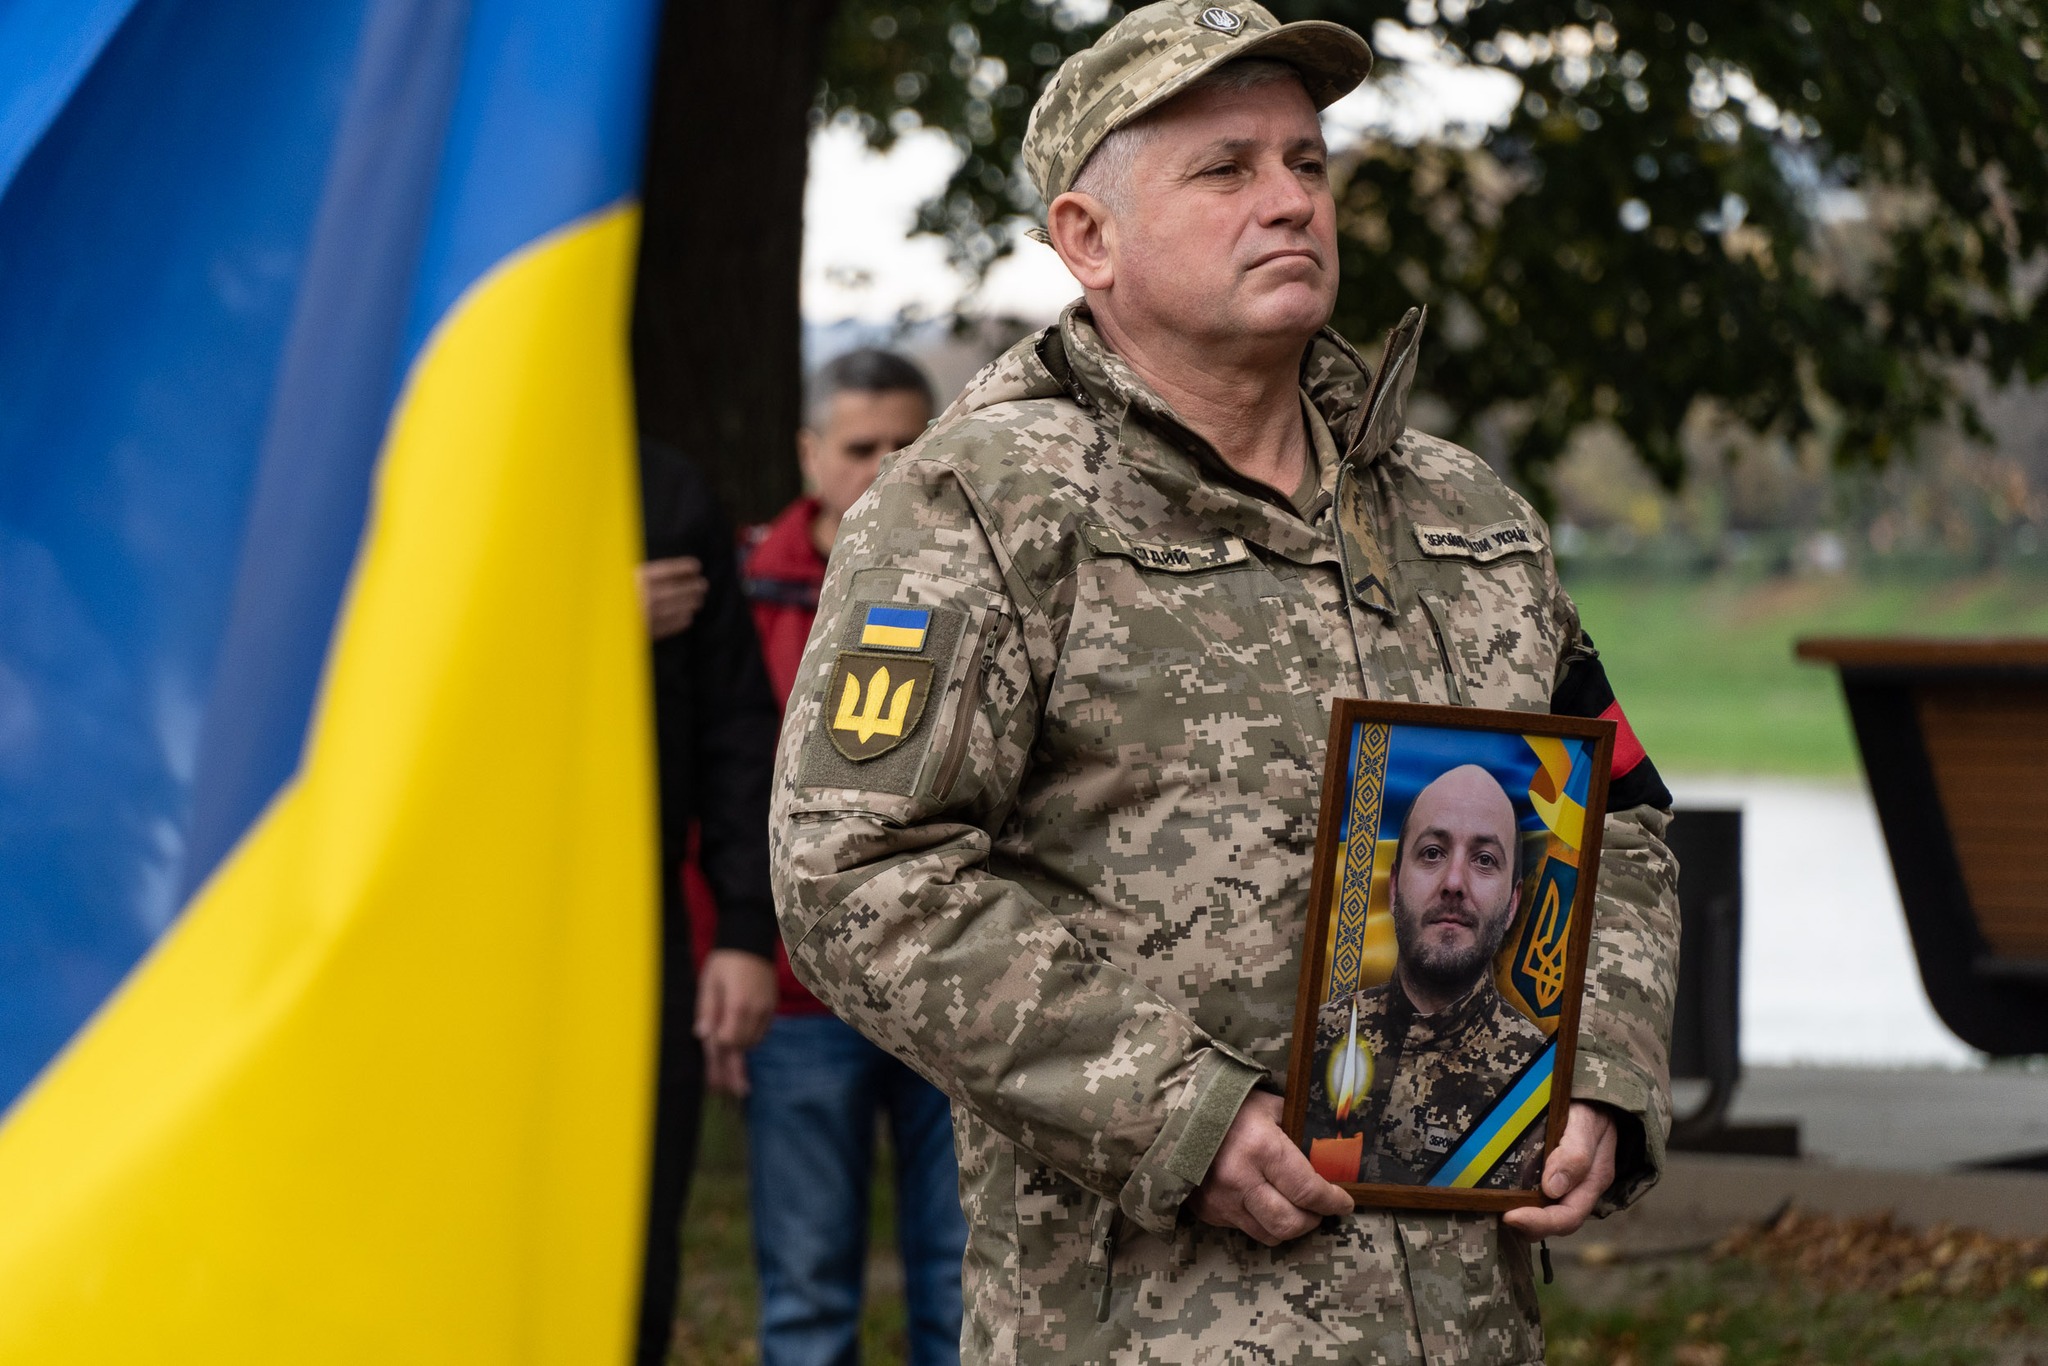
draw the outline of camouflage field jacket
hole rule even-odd
[[[1306,511],[1233,473],[1105,346],[1080,305],[988,367],[921,440],[893,458],[843,523],[784,730],[772,827],[778,911],[796,972],[829,1006],[954,1098],[967,1221],[965,1358],[973,1362],[1535,1363],[1542,1355],[1527,1247],[1492,1216],[1359,1212],[1275,1250],[1181,1212],[1250,1089],[1284,1086],[1331,704],[1350,696],[1546,711],[1567,668],[1589,656],[1538,518],[1471,453],[1403,427],[1401,409],[1422,325],[1413,314],[1391,338],[1378,380],[1345,341],[1326,331],[1304,357],[1303,392],[1314,408],[1323,492]],[[1676,973],[1675,867],[1661,841],[1665,813],[1643,806],[1607,818],[1575,1092],[1626,1112],[1623,1169],[1607,1203],[1626,1202],[1656,1178],[1668,1119],[1666,1046]]]

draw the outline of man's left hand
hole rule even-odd
[[[1614,1181],[1616,1170],[1617,1130],[1613,1115],[1606,1107],[1588,1102],[1572,1102],[1563,1136],[1545,1163],[1542,1188],[1553,1204],[1516,1208],[1502,1216],[1505,1223],[1529,1241],[1566,1236],[1581,1228],[1599,1198]]]

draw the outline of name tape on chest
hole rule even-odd
[[[1084,539],[1096,553],[1123,557],[1144,569],[1173,573],[1195,573],[1241,563],[1249,559],[1249,551],[1242,540],[1234,535],[1177,543],[1145,542],[1134,540],[1111,528],[1091,526],[1084,529]]]
[[[1537,552],[1540,544],[1531,526],[1522,520],[1508,520],[1475,530],[1463,530],[1459,528],[1417,525],[1414,529],[1417,545],[1425,555],[1441,558],[1464,558],[1479,563],[1488,563],[1511,554]]]

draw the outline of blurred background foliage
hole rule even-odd
[[[1430,424],[1502,463],[1546,508],[1556,508],[1558,461],[1586,443],[1657,492],[1679,488],[1701,460],[1747,461],[1782,486],[1818,486],[1831,465],[1867,471],[1866,484],[1934,430],[1984,440],[1983,398],[2048,376],[2048,330],[2033,325],[2048,240],[2048,32],[2041,0],[1280,0],[1281,18],[1333,18],[1373,39],[1380,92],[1397,101],[1422,66],[1485,69],[1520,84],[1503,122],[1451,121],[1406,137],[1395,120],[1368,132],[1336,160],[1344,280],[1334,325],[1369,348],[1410,303],[1434,310],[1421,387],[1440,407]],[[1017,168],[1025,118],[1045,78],[1122,14],[1121,8],[1038,0],[840,0],[827,37],[815,120],[854,120],[877,148],[921,126],[950,133],[963,158],[948,187],[922,211],[920,230],[944,234],[957,260],[980,271],[1011,249],[1039,206]],[[1739,480],[1723,480],[1716,531],[1741,527]],[[1973,471],[1993,510],[2011,491],[2011,470]]]

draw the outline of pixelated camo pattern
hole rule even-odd
[[[1427,1016],[1401,1011],[1402,1039],[1391,1039],[1391,983],[1330,999],[1319,1012],[1305,1130],[1308,1140],[1363,1134],[1366,1138],[1360,1182],[1423,1185],[1460,1142],[1477,1127],[1549,1041],[1545,1033],[1505,1002],[1489,978],[1464,1001]],[[1338,1124],[1325,1082],[1327,1055],[1348,1035],[1354,1001],[1362,1038],[1378,1066],[1362,1110],[1345,1124]],[[1544,1127],[1540,1120],[1522,1135],[1480,1183],[1482,1189],[1534,1189],[1540,1172]]]
[[[843,525],[784,732],[772,832],[778,909],[797,973],[840,1013],[954,1098],[968,1222],[968,1361],[1522,1363],[1542,1357],[1526,1248],[1492,1216],[1357,1213],[1276,1251],[1181,1214],[1249,1087],[1285,1078],[1330,706],[1348,696],[1542,710],[1580,631],[1533,512],[1466,451],[1366,415],[1372,376],[1343,339],[1326,332],[1304,361],[1304,387],[1344,456],[1324,467],[1325,492],[1352,485],[1346,534],[1389,581],[1386,611],[1346,593],[1335,497],[1318,500],[1310,518],[1239,480],[1104,346],[1081,307],[993,363],[919,442],[892,459]],[[1610,1208],[1654,1181],[1668,1121],[1666,1051],[1676,964],[1675,869],[1661,841],[1663,814],[1639,809],[1608,817],[1575,1087],[1636,1117]],[[913,763],[863,783],[802,785],[804,752],[828,741],[822,695],[847,620],[871,602],[956,605],[974,624],[949,651]],[[1422,553],[1412,526],[1488,527],[1514,520],[1532,528],[1532,549],[1482,563]],[[1413,322],[1397,366],[1413,363]]]

